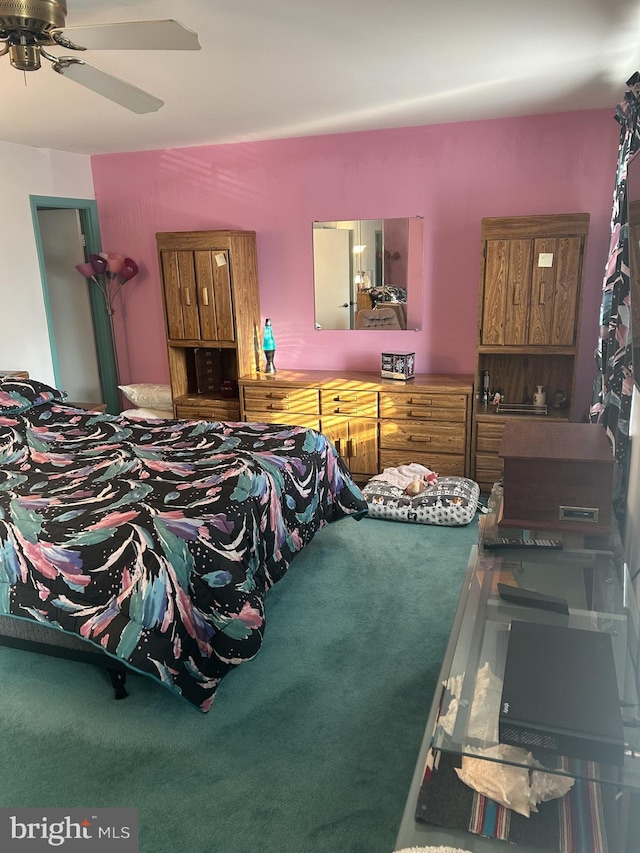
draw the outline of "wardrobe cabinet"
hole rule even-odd
[[[260,317],[255,231],[217,231],[165,232],[156,234],[163,298],[170,376],[175,417],[233,420],[240,420],[240,401],[222,396],[221,385],[224,380],[233,380],[255,368],[259,353]]]
[[[503,475],[498,452],[505,423],[510,419],[550,418],[572,421],[577,363],[580,312],[589,214],[574,214],[524,217],[490,218],[482,220],[481,267],[478,314],[479,318],[472,439],[472,474],[485,492]],[[546,394],[546,407],[534,407],[532,395],[540,385]],[[499,391],[501,398],[499,405],[493,405],[494,395],[487,401],[484,395],[484,374],[488,376],[489,392]]]
[[[320,429],[330,438],[358,481],[364,481],[385,468],[418,462],[442,475],[469,476],[473,376],[420,375],[407,382],[382,379],[377,374],[362,372],[280,371],[274,375],[254,373],[240,379],[243,418],[250,421],[287,423]]]

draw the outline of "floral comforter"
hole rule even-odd
[[[326,523],[351,515],[362,516],[368,507],[331,443],[322,434],[303,428],[239,423],[135,420],[77,410],[42,392],[25,394],[23,407],[7,405],[7,385],[33,386],[39,383],[9,383],[0,381],[0,613],[48,623],[85,638],[140,672],[152,676],[202,710],[208,711],[221,678],[233,667],[255,656],[261,645],[265,623],[264,598],[267,590],[285,574],[291,560]]]

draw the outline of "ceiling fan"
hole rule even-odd
[[[10,65],[23,72],[40,70],[42,56],[50,62],[55,71],[138,114],[156,111],[164,104],[162,100],[73,56],[60,56],[49,53],[48,47],[61,47],[67,50],[82,51],[89,49],[180,50],[200,50],[197,34],[173,20],[156,20],[65,28],[67,9],[66,0],[0,0],[0,57],[9,54]]]

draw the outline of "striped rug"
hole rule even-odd
[[[454,770],[460,766],[460,757],[442,754],[436,767],[427,769],[420,793],[416,813],[417,820],[439,826],[466,830],[474,834],[518,844],[531,844],[550,853],[607,853],[616,849],[615,842],[607,836],[615,834],[615,793],[612,787],[578,779],[565,797],[540,804],[537,812],[527,818],[475,792],[460,780]]]

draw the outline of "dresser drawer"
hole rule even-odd
[[[486,481],[495,482],[501,480],[503,473],[503,461],[498,455],[476,454],[476,474]]]
[[[380,469],[416,463],[424,466],[442,476],[466,476],[465,461],[465,455],[443,454],[432,452],[417,451],[413,449],[399,450],[382,450],[380,452]]]
[[[194,420],[227,421],[235,422],[240,420],[240,415],[239,402],[236,400],[219,400],[203,402],[199,405],[176,404],[176,415],[177,419]]]
[[[374,391],[344,390],[321,390],[321,412],[322,416],[337,415],[371,417],[378,417],[378,393]]]
[[[393,393],[385,392],[380,392],[380,418],[403,418],[421,420],[437,420],[451,422],[466,422],[467,399],[466,395],[418,393],[414,392],[397,392]]]
[[[295,388],[280,386],[270,388],[249,386],[243,388],[243,396],[245,415],[250,411],[283,415],[290,414],[300,414],[300,413],[319,416],[319,393],[317,389]],[[271,419],[266,422],[276,422]]]
[[[496,423],[490,423],[478,422],[476,426],[476,434],[475,447],[478,454],[483,453],[498,454],[505,426],[504,422]]]
[[[380,421],[380,446],[384,449],[400,448],[433,453],[437,452],[465,454],[466,434],[466,427],[465,423],[455,424],[449,424],[434,422],[414,421]]]
[[[302,413],[286,412],[288,413],[266,412],[262,410],[251,409],[245,411],[245,421],[251,423],[279,424],[302,427],[319,431],[320,426],[318,417]]]

